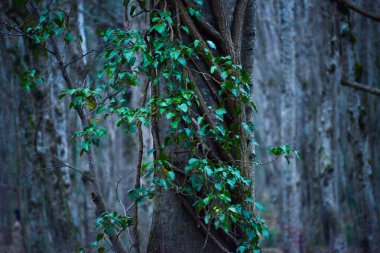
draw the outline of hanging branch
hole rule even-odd
[[[344,4],[346,7],[368,18],[374,21],[379,22],[380,22],[380,16],[374,15],[376,14],[371,13],[359,6],[346,0],[334,0],[335,2]]]
[[[380,96],[380,89],[376,88],[361,84],[362,83],[354,82],[350,82],[342,78],[341,83],[343,86],[347,86],[358,90],[373,94],[373,95]]]

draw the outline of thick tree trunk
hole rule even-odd
[[[227,1],[219,0],[217,1],[204,1],[202,8],[203,18],[212,25],[212,29],[205,27],[204,21],[198,21],[188,15],[186,7],[190,1],[169,1],[167,8],[180,17],[182,24],[190,28],[191,40],[213,40],[217,46],[219,55],[231,55],[236,64],[242,62],[247,71],[252,71],[253,65],[254,44],[255,34],[254,26],[255,8],[255,1]],[[191,201],[178,194],[162,190],[155,201],[150,239],[147,252],[228,252],[236,250],[237,246],[229,241],[226,236],[222,236],[211,229],[213,235],[206,240],[207,229],[193,209]],[[244,136],[240,150],[236,150],[231,154],[240,164],[244,170],[242,174],[248,177],[252,177],[253,169],[249,161],[252,150],[248,137]],[[154,141],[154,148],[157,148],[167,135],[168,123],[162,119],[152,125],[152,129]],[[218,106],[218,101],[214,100],[211,92],[201,76],[197,76],[196,89],[200,90],[199,95],[203,97],[208,106]],[[186,165],[189,158],[189,154],[179,154],[174,151],[181,149],[181,146],[173,146],[169,151],[172,164],[181,169]],[[169,91],[162,82],[159,87],[153,88],[152,95]],[[242,117],[232,120],[239,121],[245,120],[246,114],[251,112],[252,108],[246,108]],[[200,71],[208,72],[210,67],[206,62],[202,62]],[[233,104],[229,104],[229,109],[233,108]],[[227,159],[221,155],[220,160]],[[218,153],[218,149],[211,152]],[[246,105],[238,104],[244,108]],[[209,33],[213,31],[213,35]]]

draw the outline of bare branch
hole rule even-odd
[[[342,3],[343,4],[348,8],[370,19],[377,22],[380,22],[380,16],[378,16],[374,14],[369,12],[356,4],[346,0],[332,0],[338,3]]]
[[[64,65],[65,68],[72,64],[73,63],[81,59],[89,54],[93,52],[97,52],[100,50],[93,49],[89,51],[84,54],[82,54],[82,55],[78,57],[73,59],[69,62]]]
[[[354,82],[350,82],[342,78],[341,83],[343,86],[347,86],[355,89],[358,90],[373,94],[373,95],[380,96],[380,89],[376,88],[361,84],[362,83]]]

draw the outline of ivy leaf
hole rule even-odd
[[[175,173],[172,171],[168,171],[168,176],[170,180],[174,181],[175,179]]]
[[[293,152],[298,159],[301,159],[301,155],[297,150],[293,150]]]
[[[170,121],[170,126],[175,129],[178,127],[179,123],[179,121],[172,121],[171,123]]]
[[[73,40],[74,36],[73,34],[69,33],[66,34],[64,39],[66,44],[68,44]]]
[[[96,238],[96,241],[99,241],[103,239],[104,235],[105,234],[98,234]]]
[[[189,34],[189,30],[188,27],[184,26],[181,26],[182,29],[188,34]]]
[[[254,203],[257,208],[262,212],[264,209],[263,205],[261,204],[262,203],[256,202]]]
[[[191,17],[192,16],[195,14],[195,9],[191,7],[188,9],[188,11]]]
[[[212,66],[210,70],[211,75],[212,74],[216,71],[214,70],[217,70],[217,66]]]
[[[250,81],[250,76],[248,72],[243,70],[241,73],[241,77],[243,82],[245,83],[249,83]]]
[[[188,112],[188,108],[187,104],[183,103],[179,105],[178,108],[184,112],[186,112],[184,113]]]
[[[178,57],[178,61],[181,65],[186,66],[186,60],[184,58],[180,57],[179,59]]]
[[[211,216],[209,213],[207,213],[204,218],[206,224],[208,224],[210,220]]]
[[[246,252],[246,249],[248,249],[244,246],[242,245],[238,247],[236,251],[238,253],[242,253]]]
[[[207,42],[207,44],[211,47],[209,48],[216,49],[216,45],[214,44],[215,43],[209,40],[205,41]]]
[[[227,113],[226,109],[224,108],[218,108],[220,109],[216,109],[215,114],[216,112],[216,117],[221,120],[223,121],[223,115]]]
[[[130,11],[130,16],[132,16],[136,10],[137,7],[134,5],[132,5]]]
[[[231,202],[231,198],[224,194],[220,194],[219,197],[220,199],[226,202]]]
[[[233,206],[231,206],[227,209],[230,211],[234,213],[238,213],[237,209]]]
[[[157,31],[157,32],[161,34],[165,31],[166,27],[166,24],[164,23],[158,23],[160,24],[156,24],[151,28],[153,29]]]

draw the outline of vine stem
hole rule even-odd
[[[144,139],[142,130],[142,126],[141,122],[137,124],[138,132],[139,149],[138,154],[138,161],[136,169],[135,188],[136,189],[140,188],[141,186],[141,173],[143,156],[144,148]],[[138,226],[138,205],[137,200],[134,207],[134,215],[133,213],[135,225],[133,229],[134,237],[134,246],[136,250],[136,253],[140,253],[139,241]],[[147,81],[146,81],[144,86],[142,87],[144,92],[143,98],[140,104],[141,107],[144,107],[146,102],[149,84],[149,80]]]

